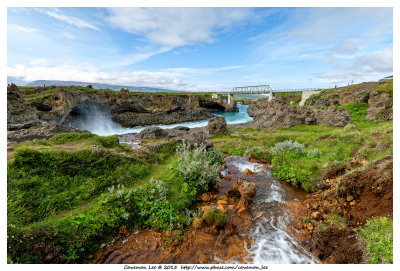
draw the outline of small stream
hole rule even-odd
[[[305,250],[297,240],[286,230],[292,224],[292,216],[287,210],[286,202],[291,201],[299,201],[305,199],[306,193],[271,177],[271,171],[268,165],[249,162],[246,158],[228,155],[225,159],[227,167],[220,173],[225,177],[220,180],[221,187],[218,192],[219,196],[226,195],[231,188],[232,183],[241,177],[256,184],[256,194],[252,199],[250,206],[250,220],[244,219],[236,224],[234,210],[227,211],[231,221],[238,226],[237,236],[231,236],[222,247],[216,241],[220,233],[210,233],[204,228],[193,231],[188,231],[188,241],[173,249],[166,247],[165,249],[161,247],[163,233],[149,230],[135,231],[121,238],[115,238],[113,242],[105,245],[95,253],[93,263],[122,263],[126,264],[147,263],[223,263],[230,264],[234,263],[265,264],[303,264],[320,263],[317,258]],[[247,167],[254,173],[250,175],[243,175]],[[236,246],[241,248],[233,251],[229,248]],[[247,245],[241,247],[244,239]],[[244,222],[250,222],[249,226],[245,226]]]
[[[234,156],[226,157],[227,168],[221,174],[225,176],[231,172],[232,182],[240,178],[245,178],[256,184],[256,194],[252,199],[251,211],[252,217],[252,226],[249,235],[253,245],[248,249],[249,255],[247,259],[248,263],[267,264],[273,264],[278,263],[282,264],[303,263],[319,263],[319,260],[302,248],[299,242],[286,232],[286,228],[292,223],[291,216],[286,209],[286,202],[293,200],[301,200],[305,199],[305,192],[288,185],[287,184],[272,177],[270,167],[266,165],[249,162],[246,158]],[[253,176],[245,176],[241,173],[247,168],[254,172]],[[223,188],[229,185],[223,184]],[[221,182],[227,182],[225,179]]]

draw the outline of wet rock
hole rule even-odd
[[[219,205],[227,205],[228,203],[228,201],[224,200],[218,200],[217,203]]]
[[[190,131],[190,128],[189,127],[181,126],[177,126],[173,128],[172,127],[171,131],[177,130],[186,131]]]
[[[193,228],[198,229],[202,228],[203,224],[203,219],[199,217],[194,217],[193,219],[192,226]]]
[[[253,174],[253,173],[250,169],[246,168],[243,173],[244,175],[248,176],[252,176]]]
[[[313,212],[311,215],[311,218],[315,220],[321,219],[321,217],[322,217],[320,212],[316,211],[317,212]]]
[[[232,224],[227,224],[225,227],[225,234],[229,236],[230,235],[236,234],[238,231],[238,229],[236,225]]]
[[[222,212],[226,212],[226,210],[223,205],[218,205],[218,209]]]
[[[249,219],[251,216],[248,211],[248,209],[251,199],[256,193],[255,191],[256,185],[244,179],[239,179],[233,183],[232,188],[237,190],[240,194],[240,198],[239,202],[237,206],[238,214],[241,218]]]
[[[213,201],[216,197],[216,195],[209,192],[205,192],[207,193],[202,193],[204,194],[200,195],[199,200],[200,200],[204,202],[209,202]]]
[[[331,187],[331,183],[330,185],[329,183],[325,181],[320,181],[322,182],[317,183],[317,186],[319,190],[326,190],[330,188]]]

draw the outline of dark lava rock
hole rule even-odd
[[[142,138],[164,138],[168,135],[169,131],[170,130],[159,128],[160,127],[155,127],[151,126],[153,127],[148,127],[144,129],[136,135],[137,137]]]
[[[228,132],[227,129],[227,123],[224,117],[222,116],[217,116],[210,119],[207,126],[204,129],[206,133],[210,136],[211,136],[215,134],[219,134],[220,133],[225,134]]]
[[[248,111],[254,118],[253,125],[260,128],[274,127],[279,128],[288,128],[297,125],[322,124],[329,126],[338,126],[343,127],[352,121],[349,113],[347,110],[343,109],[338,110],[334,107],[327,110],[320,110],[299,106],[288,105],[286,102],[278,100],[267,101],[263,100],[250,104]]]
[[[9,124],[7,127],[7,137],[8,143],[16,143],[34,140],[39,139],[48,139],[59,133],[78,133],[87,132],[87,131],[65,126],[60,125],[56,123],[52,123],[44,122],[36,121],[38,122],[33,122],[17,125],[13,125]]]
[[[212,142],[208,138],[207,134],[201,131],[193,131],[175,130],[171,130],[166,138],[166,140],[173,141],[175,141],[179,143],[185,142],[189,143],[192,147],[201,145],[205,145],[206,148],[209,148],[213,146]]]

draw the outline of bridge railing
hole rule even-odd
[[[324,90],[321,88],[309,88],[289,89],[274,89],[276,90],[271,89],[269,85],[264,85],[260,86],[255,86],[239,87],[235,87],[230,91],[219,91],[215,93],[220,94],[263,94],[273,92],[298,92],[309,91]]]

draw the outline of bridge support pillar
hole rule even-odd
[[[234,95],[230,93],[228,93],[228,103],[229,105],[232,104],[234,99],[233,100],[234,96]]]
[[[303,91],[302,92],[302,98],[299,104],[299,106],[304,106],[306,100],[311,97],[311,95],[320,93],[321,90],[305,90]]]
[[[270,102],[275,96],[273,92],[274,91],[270,91],[269,94],[269,98],[268,98]]]

